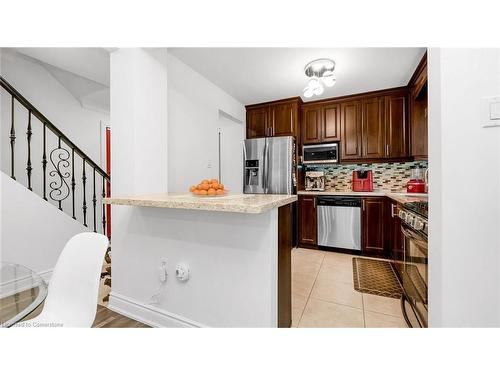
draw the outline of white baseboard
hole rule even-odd
[[[155,327],[184,328],[198,328],[205,327],[207,326],[170,312],[163,310],[151,305],[144,304],[134,299],[112,292],[110,294],[109,303],[107,307],[111,310],[150,326]]]

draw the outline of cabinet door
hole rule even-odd
[[[361,131],[362,133],[361,124],[361,101],[357,100],[353,101],[347,102],[341,104],[341,159],[357,159],[361,157]]]
[[[408,139],[407,120],[407,94],[403,92],[391,95],[385,97],[386,108],[385,112],[386,116],[385,122],[386,136],[386,156],[391,158],[404,157],[408,156]]]
[[[261,106],[247,109],[246,116],[247,121],[246,126],[247,134],[247,138],[255,138],[266,137],[268,132],[269,118],[269,106],[265,105],[266,106]]]
[[[417,159],[427,159],[428,155],[428,129],[427,106],[427,87],[423,87],[423,91],[418,99],[412,99],[410,105],[411,149],[411,156]]]
[[[307,107],[302,110],[302,125],[301,123],[302,131],[302,144],[317,143],[321,141],[321,107]]]
[[[324,106],[322,110],[323,116],[321,137],[322,135],[322,141],[336,141],[340,140],[340,104],[329,104]]]
[[[385,198],[380,198],[363,198],[362,211],[362,241],[363,245],[362,248],[363,254],[367,255],[384,256],[385,254],[385,229],[386,207],[386,202]]]
[[[398,215],[398,206],[396,202],[392,200],[388,200],[388,208],[387,212],[388,218],[389,228],[388,228],[390,236],[389,243],[390,254],[392,259],[396,262],[402,262],[404,257],[403,252],[403,246],[404,237],[401,230],[401,220]]]
[[[316,246],[317,242],[317,221],[316,200],[316,196],[299,196],[298,200],[299,204],[298,205],[299,227],[298,231],[299,233],[299,243]]]
[[[292,103],[282,103],[276,104],[270,106],[271,112],[271,122],[270,126],[272,130],[270,136],[294,136],[296,127],[297,119],[296,108],[297,108],[296,104]]]
[[[363,150],[362,154],[364,158],[384,158],[386,153],[385,146],[384,101],[384,97],[376,97],[363,100],[363,124],[362,128]]]

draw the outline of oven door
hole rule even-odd
[[[428,327],[428,244],[426,235],[413,229],[403,222],[401,228],[404,238],[404,260],[401,271],[401,283],[404,290],[405,298],[408,306],[403,310],[406,319],[412,312],[416,317],[421,327]],[[409,306],[413,310],[410,313]]]

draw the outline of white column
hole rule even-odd
[[[167,192],[167,82],[166,49],[147,50],[139,48],[126,48],[112,52],[110,62],[110,105],[112,132],[112,195],[141,194],[151,192]]]

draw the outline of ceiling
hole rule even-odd
[[[34,60],[40,64],[79,101],[82,107],[107,113],[109,113],[110,99],[109,81],[110,79],[110,50],[102,48],[16,48],[16,51]]]
[[[169,52],[231,95],[245,105],[301,95],[307,83],[307,78],[304,73],[304,68],[307,63],[318,58],[332,58],[336,63],[335,74],[338,82],[331,88],[325,88],[323,95],[302,100],[307,101],[352,94],[406,85],[424,53],[426,48],[247,48],[170,48]]]
[[[16,48],[17,51],[23,54],[61,69],[68,71],[88,79],[109,87],[110,75],[110,55],[109,50],[102,48]]]

